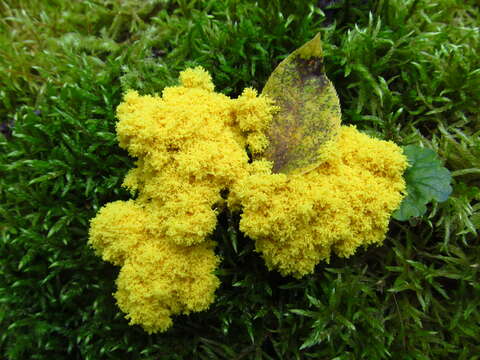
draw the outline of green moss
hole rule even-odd
[[[122,359],[306,359],[310,358],[347,359],[478,359],[480,289],[478,284],[479,234],[478,150],[480,94],[479,28],[480,12],[475,0],[441,0],[337,1],[326,19],[317,1],[236,1],[47,1],[16,1],[0,2],[0,118],[4,127],[11,126],[12,136],[0,136],[0,353],[7,359]],[[251,242],[238,233],[238,218],[222,216],[215,234],[223,260],[219,273],[222,283],[216,304],[209,311],[181,318],[167,334],[148,336],[138,327],[130,327],[112,299],[117,269],[103,263],[87,246],[88,221],[105,202],[128,198],[119,185],[132,164],[126,153],[118,149],[114,132],[115,110],[126,87],[145,93],[157,92],[171,83],[186,66],[201,64],[212,73],[219,90],[235,97],[246,85],[261,89],[270,73],[285,56],[317,34],[321,32],[326,71],[341,99],[343,122],[356,124],[361,130],[403,145],[418,144],[434,149],[454,176],[454,192],[447,202],[428,207],[426,215],[407,224],[393,222],[385,246],[365,251],[346,261],[336,258],[303,280],[286,279],[267,271]]]

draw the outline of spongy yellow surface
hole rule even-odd
[[[230,190],[228,205],[232,210],[241,211],[240,229],[255,241],[257,251],[261,253],[269,269],[297,277],[313,272],[315,265],[331,256],[332,252],[344,257],[352,256],[360,245],[380,244],[385,237],[391,213],[398,207],[405,191],[403,175],[407,162],[399,147],[392,143],[371,138],[352,127],[341,127],[337,138],[325,145],[318,167],[306,173],[272,174],[272,163],[260,159],[268,144],[266,134],[276,109],[270,101],[248,88],[236,100],[215,92],[210,76],[203,68],[186,69],[180,76],[180,85],[164,89],[161,96],[143,96],[134,91],[127,92],[117,110],[118,120],[116,128],[119,144],[137,159],[135,168],[128,173],[122,184],[137,196],[134,200],[113,202],[105,205],[91,221],[89,243],[103,259],[121,267],[115,295],[118,305],[132,324],[139,324],[148,332],[164,331],[171,326],[173,315],[205,310],[213,302],[219,282],[214,273],[219,261],[210,238],[225,200],[221,195],[223,190]],[[258,160],[249,163],[247,148]]]
[[[208,241],[198,245],[190,246],[179,246],[170,242],[153,239],[142,243],[126,261],[119,274],[115,296],[120,309],[126,313],[130,323],[142,325],[147,332],[151,333],[168,329],[172,323],[171,316],[177,314],[186,314],[207,309],[214,300],[214,293],[219,284],[219,280],[213,273],[219,261],[213,251],[214,244]]]
[[[270,269],[277,269],[284,275],[299,277],[313,272],[315,265],[322,260],[328,260],[332,252],[343,257],[350,257],[360,245],[380,244],[385,237],[391,213],[398,207],[404,195],[405,185],[402,175],[407,165],[407,161],[400,148],[393,143],[371,138],[352,127],[342,126],[338,140],[328,145],[321,166],[306,174],[300,175],[270,174],[265,163],[256,164],[253,174],[236,183],[232,190],[228,203],[234,208],[242,207],[243,211],[239,229],[256,241],[256,250],[261,253]]]
[[[214,244],[208,239],[216,224],[217,208],[222,206],[221,191],[232,186],[235,181],[246,176],[249,168],[246,147],[253,153],[261,151],[268,143],[263,132],[271,120],[273,107],[267,99],[258,96],[255,90],[247,88],[237,100],[215,92],[210,75],[201,68],[184,70],[180,75],[180,85],[164,89],[162,96],[142,96],[134,91],[127,92],[117,110],[118,122],[116,128],[119,144],[137,159],[136,167],[127,174],[122,185],[138,195],[135,200],[113,202],[105,205],[91,221],[88,241],[103,259],[122,267],[117,283],[118,290],[115,294],[118,304],[132,324],[141,324],[147,332],[165,331],[171,324],[171,315],[205,310],[213,301],[215,290],[220,283],[213,273],[220,259],[214,254]]]
[[[118,108],[117,132],[120,145],[139,158],[137,165],[126,177],[124,185],[133,191],[139,191],[138,201],[148,205],[149,220],[147,224],[151,231],[161,234],[178,245],[189,245],[201,243],[213,230],[216,224],[215,204],[220,202],[220,190],[229,188],[238,179],[246,175],[248,156],[245,150],[246,145],[254,152],[261,151],[268,143],[263,132],[271,119],[271,106],[265,98],[257,96],[256,90],[248,89],[236,100],[213,91],[213,85],[207,72],[199,68],[185,70],[179,77],[183,85],[164,89],[162,97],[142,96],[133,91],[126,94],[124,101]]]

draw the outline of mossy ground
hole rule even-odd
[[[0,116],[2,131],[0,138],[0,353],[7,359],[467,359],[479,359],[480,305],[478,229],[480,225],[480,9],[476,0],[282,1],[83,1],[10,1],[0,1]],[[321,31],[327,71],[340,96],[344,121],[368,133],[403,145],[420,143],[437,151],[454,176],[454,193],[447,202],[430,206],[425,216],[406,223],[392,221],[387,239],[381,247],[367,249],[347,260],[335,258],[328,264],[318,265],[316,273],[301,280],[280,277],[277,273],[267,272],[251,241],[238,233],[238,219],[222,216],[215,233],[223,260],[219,273],[222,284],[215,303],[209,311],[177,318],[170,332],[149,336],[139,327],[130,327],[111,296],[118,269],[101,261],[87,245],[88,222],[105,202],[129,198],[119,184],[134,162],[118,146],[114,133],[115,111],[124,89],[133,88],[143,93],[159,92],[164,86],[173,84],[181,69],[200,64],[212,73],[217,90],[236,97],[246,85],[261,89],[270,73],[282,58]],[[331,9],[317,7],[331,2]]]

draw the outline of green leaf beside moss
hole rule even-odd
[[[407,195],[398,210],[394,213],[393,217],[398,220],[403,221],[408,220],[409,218],[422,216],[426,211],[426,204],[433,200],[440,202],[446,201],[452,192],[452,188],[450,184],[452,179],[450,172],[442,166],[437,154],[433,150],[419,147],[414,145],[404,146],[404,152],[408,159],[410,166],[405,173],[405,178],[407,185]]]

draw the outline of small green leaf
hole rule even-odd
[[[339,314],[336,314],[335,316],[336,320],[347,328],[352,331],[355,331],[356,329],[355,325],[353,323],[343,316]]]
[[[300,348],[300,350],[303,350],[311,347],[320,343],[321,341],[321,329],[315,327],[308,337],[303,343]]]
[[[273,162],[273,172],[289,173],[296,171],[304,173],[318,166],[321,159],[323,145],[336,138],[341,120],[341,113],[339,101],[334,87],[324,72],[323,55],[320,36],[317,36],[296,50],[280,63],[270,76],[261,94],[272,99],[279,110],[274,115],[272,124],[267,134],[269,141],[269,145],[264,154],[267,159]]]
[[[291,309],[290,312],[301,316],[313,318],[317,315],[316,314],[315,312],[301,309]]]
[[[62,175],[64,173],[63,169],[62,171],[56,171],[50,172],[46,174],[40,176],[31,180],[28,184],[29,186],[34,184],[51,180],[57,177]]]
[[[64,216],[58,220],[50,229],[47,235],[47,238],[49,238],[59,231],[63,226],[67,223],[68,219],[66,216]]]
[[[407,195],[401,204],[400,208],[393,214],[394,218],[400,221],[405,221],[413,217],[419,217],[426,213],[426,204],[434,200],[440,202],[446,201],[452,192],[451,182],[452,178],[451,174],[441,163],[437,155],[433,150],[422,148],[414,145],[404,146],[404,154],[407,156],[410,167],[405,171],[405,177],[407,188]]]

